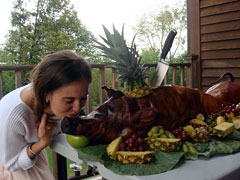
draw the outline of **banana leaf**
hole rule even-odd
[[[91,146],[80,148],[78,150],[78,155],[79,159],[86,161],[97,161],[103,164],[104,166],[112,171],[117,174],[126,175],[134,175],[141,176],[146,175],[157,174],[173,169],[178,163],[185,153],[181,152],[165,152],[157,151],[155,155],[155,159],[151,162],[146,164],[123,164],[120,162],[110,159],[106,152],[106,145],[97,145],[95,146]]]
[[[107,154],[104,154],[103,158],[101,162],[105,167],[109,169],[113,172],[117,174],[124,175],[134,175],[141,176],[157,174],[165,172],[174,168],[178,163],[185,153],[181,152],[165,152],[157,151],[155,155],[155,159],[152,162],[144,164],[123,164],[120,162],[115,161],[111,160]]]
[[[227,136],[227,138],[235,140],[240,140],[240,131],[235,129],[234,129],[231,134]]]
[[[104,145],[97,145],[95,146],[90,146],[79,148],[78,149],[78,155],[79,159],[83,160],[84,161],[100,161],[102,157],[103,154],[106,153],[106,147],[108,146]]]
[[[196,160],[200,158],[208,159],[215,155],[222,154],[230,154],[234,153],[239,152],[240,148],[240,141],[238,141],[240,138],[240,132],[237,130],[231,134],[223,139],[212,137],[211,141],[207,143],[192,143],[196,149],[198,153],[195,155],[185,154],[182,151],[178,152],[166,152],[156,151],[155,158],[152,162],[144,164],[123,164],[120,162],[110,159],[106,152],[107,145],[102,145],[90,146],[78,149],[78,155],[79,159],[87,161],[97,161],[101,163],[108,169],[117,174],[124,175],[132,175],[143,176],[162,173],[172,169],[176,167],[176,165],[181,165],[180,161],[189,160]]]

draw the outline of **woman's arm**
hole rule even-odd
[[[36,157],[42,150],[48,146],[51,140],[52,133],[53,127],[54,126],[48,126],[47,123],[47,117],[46,113],[44,113],[41,119],[41,122],[39,126],[38,131],[39,141],[36,142],[30,145],[27,149],[28,156],[32,159]]]

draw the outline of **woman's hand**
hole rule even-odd
[[[48,114],[44,113],[41,119],[40,126],[39,124],[38,134],[41,144],[46,145],[44,146],[48,146],[51,140],[52,132],[54,126],[50,125],[48,125],[47,120],[47,115]]]
[[[28,147],[27,151],[28,155],[31,159],[35,158],[37,154],[39,154],[42,150],[48,146],[51,140],[53,127],[54,127],[54,124],[50,123],[47,122],[47,115],[48,114],[44,113],[41,119],[40,126],[39,124],[38,130],[38,134],[40,141],[34,143],[30,146]]]

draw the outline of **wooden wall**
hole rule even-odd
[[[195,87],[205,90],[209,87],[211,83],[218,79],[223,73],[227,72],[231,72],[235,78],[235,81],[240,82],[240,0],[188,0],[188,22],[189,54],[197,54],[198,56],[197,63],[198,67],[196,71],[198,77],[194,77],[196,82]]]

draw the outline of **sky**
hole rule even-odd
[[[79,18],[88,30],[92,31],[97,38],[100,35],[104,35],[102,25],[106,26],[108,30],[112,30],[113,23],[120,32],[123,24],[124,24],[124,31],[126,39],[130,38],[131,41],[134,35],[132,31],[132,27],[136,25],[137,22],[143,14],[148,12],[153,11],[166,5],[170,5],[183,0],[123,0],[70,0],[71,4],[74,4],[75,9],[78,13]],[[13,8],[13,4],[14,0],[8,0],[1,3],[0,10],[0,20],[1,24],[0,33],[0,44],[4,43],[6,39],[5,36],[11,28],[10,19],[11,15],[11,11]]]

